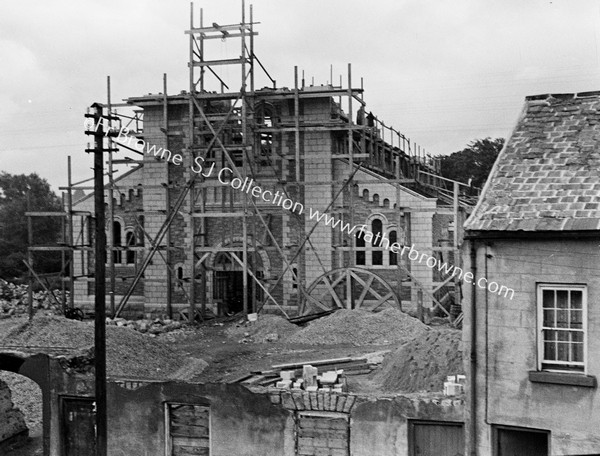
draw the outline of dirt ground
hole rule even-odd
[[[440,390],[446,375],[462,373],[460,331],[446,326],[430,327],[411,317],[390,312],[384,315],[347,311],[338,315],[331,315],[310,323],[305,327],[298,327],[277,316],[259,316],[259,322],[249,323],[240,316],[220,318],[155,336],[139,333],[132,329],[118,328],[107,331],[135,344],[134,348],[122,344],[119,352],[108,356],[118,356],[122,361],[138,359],[143,364],[145,350],[150,350],[154,357],[174,353],[188,364],[169,378],[182,378],[194,382],[228,382],[254,371],[269,370],[273,364],[359,356],[369,353],[387,351],[383,361],[370,375],[354,375],[347,378],[349,390],[356,393],[375,395],[436,389]],[[67,341],[57,339],[59,332],[82,331],[74,339],[89,337],[91,322],[84,324],[65,319],[62,323],[54,318],[33,328],[23,324],[26,318],[15,318],[0,320],[0,350],[26,341],[29,335],[36,345],[44,343],[44,330],[49,331],[48,340],[61,345]],[[33,456],[41,453],[41,400],[28,390],[29,386],[15,378],[9,379],[14,403],[24,411],[30,430],[30,439],[22,446],[3,453],[7,456]],[[369,334],[365,340],[357,340],[356,334]],[[155,369],[143,370],[144,378]],[[56,325],[66,326],[59,331]]]

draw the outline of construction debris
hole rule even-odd
[[[393,307],[377,313],[357,309],[351,310],[341,309],[330,315],[309,323],[307,327],[287,339],[287,343],[315,345],[350,344],[357,346],[374,345],[387,345],[423,337],[430,328],[418,320]]]
[[[156,339],[124,327],[112,326],[107,326],[106,330],[107,340],[107,370],[109,375],[115,377],[168,378],[179,371],[188,363],[187,359],[175,350],[168,347]],[[19,325],[8,331],[6,335],[0,338],[0,344],[6,347],[25,350],[29,347],[33,347],[40,352],[45,352],[43,347],[47,347],[51,352],[53,348],[58,348],[87,351],[94,344],[94,326],[90,323],[77,321],[55,316],[36,316],[32,320]]]
[[[106,318],[106,324],[115,326],[128,328],[144,333],[148,333],[152,335],[156,335],[181,329],[183,325],[181,322],[166,318],[145,319],[133,320],[129,320],[122,318],[116,318],[114,319]]]
[[[280,316],[271,314],[263,314],[258,316],[257,321],[250,321],[242,320],[237,324],[226,329],[226,334],[233,339],[240,338],[240,342],[255,342],[262,343],[273,342],[288,338],[300,330],[297,326],[289,322],[284,318]]]
[[[375,368],[377,364],[382,362],[381,352],[355,357],[350,357],[305,361],[273,365],[270,370],[252,372],[252,373],[229,381],[229,383],[240,383],[248,385],[254,385],[265,386],[274,385],[278,388],[289,389],[302,389],[308,391],[324,391],[343,392],[347,391],[346,377],[351,376],[371,373]]]
[[[455,396],[464,393],[464,389],[466,382],[466,375],[453,375],[447,376],[447,381],[444,382],[443,389],[444,395],[449,396]]]
[[[372,376],[372,380],[385,391],[417,392],[422,391],[442,391],[448,376],[454,375],[458,372],[463,373],[461,340],[462,334],[460,330],[445,328],[433,328],[422,337],[407,340],[396,349],[386,356],[381,368]]]
[[[29,286],[10,283],[4,280],[0,279],[0,318],[4,318],[21,315],[28,313],[28,298]],[[43,309],[54,314],[59,314],[63,311],[58,305],[56,301],[60,302],[62,295],[61,290],[54,290],[50,292],[44,291],[32,292],[32,305],[34,310]],[[68,300],[69,292],[66,291],[66,296]],[[54,296],[50,295],[54,292]]]

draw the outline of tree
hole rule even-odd
[[[468,146],[461,151],[455,152],[448,156],[441,157],[441,176],[451,179],[466,183],[478,187],[482,187],[485,183],[493,165],[498,155],[504,144],[505,140],[502,138],[493,139],[489,138],[475,140],[468,144]]]
[[[0,176],[0,278],[9,279],[20,277],[28,270],[23,262],[27,258],[28,236],[28,225],[25,211],[62,211],[61,199],[52,191],[48,182],[35,174],[23,175],[13,175],[1,171]],[[33,217],[34,244],[52,244],[58,241],[61,233],[61,220],[57,217]],[[39,252],[34,256],[36,272],[46,273],[60,271],[60,257],[57,252]]]

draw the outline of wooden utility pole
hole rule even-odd
[[[94,119],[94,129],[91,133],[94,137],[94,146],[92,150],[94,154],[94,196],[95,218],[95,271],[94,275],[95,289],[95,338],[94,355],[95,377],[96,425],[96,456],[107,456],[107,408],[106,385],[106,333],[105,329],[106,309],[106,272],[105,268],[106,258],[105,206],[104,199],[104,148],[103,106],[97,102],[92,105],[93,113],[85,115]]]

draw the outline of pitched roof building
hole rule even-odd
[[[475,278],[464,288],[466,367],[470,385],[468,400],[470,415],[467,425],[467,454],[490,455],[600,454],[600,410],[592,405],[600,399],[596,380],[600,372],[600,286],[598,280],[600,257],[600,92],[529,97],[512,135],[499,155],[475,211],[465,224],[468,242],[463,247],[464,268]]]

